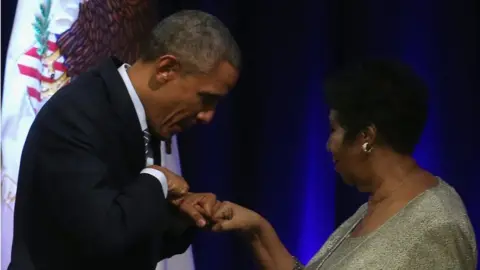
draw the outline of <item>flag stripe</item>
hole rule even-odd
[[[54,77],[53,79],[42,75],[39,70],[31,67],[20,64],[18,66],[22,75],[28,76],[48,83],[53,83],[56,81]]]
[[[40,92],[36,89],[32,87],[27,87],[27,91],[29,95],[30,96],[34,98],[39,102],[41,102],[41,96]]]

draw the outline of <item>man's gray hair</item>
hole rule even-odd
[[[212,15],[201,11],[193,10],[183,10],[167,17],[157,24],[152,31],[149,38],[140,51],[140,59],[147,61],[153,61],[164,55],[170,54],[176,56],[182,67],[182,71],[188,73],[208,73],[222,61],[228,61],[235,69],[240,69],[241,61],[240,51],[236,42],[230,32],[226,27],[219,19]]]

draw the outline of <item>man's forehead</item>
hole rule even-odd
[[[204,84],[202,87],[204,91],[213,92],[220,92],[224,94],[229,90],[234,87],[237,81],[238,77],[238,70],[229,63],[225,61],[219,64],[212,72],[205,77]]]
[[[219,63],[219,64],[212,74],[216,81],[218,81],[225,84],[229,88],[233,88],[235,85],[237,81],[239,73],[237,69],[230,64],[230,63],[226,61],[223,61]]]

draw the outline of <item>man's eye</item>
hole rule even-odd
[[[204,105],[213,105],[215,103],[215,99],[210,96],[203,96],[202,99],[202,103],[203,101]]]
[[[219,96],[215,95],[207,94],[200,94],[201,102],[202,102],[204,106],[209,106],[207,107],[215,106],[217,103],[219,99]]]

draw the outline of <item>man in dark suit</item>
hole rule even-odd
[[[199,11],[183,11],[166,18],[155,27],[141,51],[139,60],[130,66],[112,58],[78,77],[52,97],[38,114],[31,128],[22,153],[15,212],[11,270],[123,269],[150,270],[162,259],[184,252],[191,242],[194,221],[200,228],[206,222],[198,211],[199,207],[208,214],[216,200],[214,195],[190,193],[184,179],[159,166],[158,140],[168,140],[173,135],[197,123],[207,123],[211,121],[218,101],[236,84],[240,63],[239,48],[230,33],[217,18]]]

